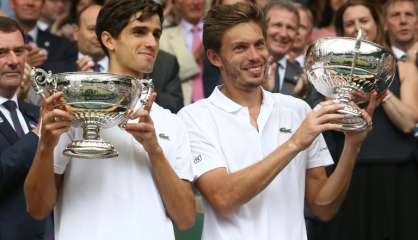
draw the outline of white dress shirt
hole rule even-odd
[[[109,58],[106,56],[105,55],[102,59],[97,62],[99,64],[100,68],[100,72],[104,72],[104,73],[108,72],[109,66]],[[87,55],[85,55],[80,52],[78,54],[78,59],[80,59],[86,56]]]
[[[180,25],[185,37],[187,48],[188,48],[190,52],[192,52],[193,38],[192,27],[193,29],[194,25],[188,22],[183,19],[182,21],[181,19]],[[200,29],[200,38],[202,41],[203,29],[203,23],[201,20],[198,24],[198,25]]]
[[[15,102],[16,102],[17,110],[16,108],[18,118],[24,132],[26,135],[29,131],[29,129],[23,116],[19,108],[18,100],[16,94],[11,100]],[[3,114],[9,123],[12,128],[14,129],[14,126],[11,115],[8,109],[6,109],[2,104],[10,99],[8,99],[1,96],[0,96],[0,110]]]

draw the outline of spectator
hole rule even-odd
[[[12,0],[12,6],[16,13],[17,20],[24,30],[26,40],[29,48],[28,57],[29,66],[42,68],[46,70],[50,70],[54,73],[74,71],[77,69],[75,62],[77,58],[77,52],[75,47],[66,39],[52,34],[48,31],[42,31],[37,27],[37,23],[40,18],[44,0],[33,0],[29,1],[23,0]],[[36,105],[39,105],[40,99],[34,92],[34,90],[30,87],[28,95],[28,101]]]
[[[41,17],[37,24],[39,28],[43,31],[48,29],[51,33],[56,35],[65,37],[74,43],[74,37],[75,25],[68,22],[70,15],[72,7],[72,2],[69,0],[44,0],[44,4],[41,13]]]
[[[301,240],[306,239],[306,231],[303,213],[303,205],[305,200],[318,215],[324,219],[330,219],[342,202],[350,180],[357,153],[368,130],[347,134],[344,152],[337,167],[337,172],[328,178],[323,166],[333,163],[320,132],[327,129],[341,129],[341,125],[330,123],[342,118],[343,114],[333,114],[343,106],[330,101],[322,103],[322,108],[312,112],[304,101],[288,96],[264,91],[261,86],[267,69],[268,52],[265,40],[265,20],[261,11],[254,5],[239,3],[232,5],[220,5],[210,10],[206,16],[203,37],[209,60],[219,68],[224,84],[216,88],[210,97],[185,107],[179,113],[188,127],[193,157],[193,168],[197,187],[205,198],[205,216],[203,228],[203,239],[228,240],[232,239],[249,240],[257,239],[270,240],[274,239]],[[371,120],[364,111],[366,119],[370,124]]]
[[[346,199],[334,219],[327,223],[314,222],[311,239],[368,240],[387,239],[406,240],[418,238],[418,232],[415,221],[418,211],[418,181],[417,150],[413,141],[411,133],[418,118],[418,111],[414,110],[409,104],[418,105],[416,97],[418,93],[416,79],[395,76],[388,93],[374,113],[373,130],[365,141],[359,153],[351,184],[348,190]],[[383,45],[384,43],[382,21],[375,6],[365,1],[349,1],[338,10],[336,20],[336,29],[338,35],[353,37],[357,35],[356,25],[360,26],[365,33],[365,39]],[[338,158],[342,151],[342,135],[335,132],[329,132],[324,135],[334,158]]]
[[[78,60],[76,61],[78,69],[78,71],[89,71],[104,72],[108,72],[109,60],[102,48],[98,39],[95,32],[97,17],[102,7],[99,5],[92,4],[79,13],[78,25],[75,32],[75,38],[77,42],[78,51]]]
[[[51,70],[56,73],[58,72],[73,71],[77,69],[74,63],[77,53],[74,46],[64,38],[53,35],[49,32],[40,30],[37,26],[37,23],[40,18],[41,10],[43,6],[43,0],[35,0],[31,1],[21,0],[12,0],[12,6],[16,13],[17,20],[24,30],[26,39],[30,44],[31,48],[28,56],[30,65],[43,68],[46,70]],[[43,58],[38,55],[44,55]]]
[[[337,11],[347,0],[326,0],[323,12],[317,13],[315,14],[322,16],[322,21],[318,24],[319,29],[314,29],[312,34],[311,34],[309,42],[312,43],[316,41],[318,39],[324,37],[331,37],[336,35],[335,24],[335,15]],[[320,0],[319,2],[325,2],[321,0]]]
[[[180,77],[184,102],[185,105],[198,100],[204,97],[204,85],[202,76],[203,70],[203,65],[204,51],[201,43],[203,24],[202,20],[204,13],[205,0],[179,0],[175,2],[175,4],[182,18],[180,24],[175,27],[165,29],[160,41],[161,49],[170,53],[176,56],[180,66]]]
[[[45,227],[45,221],[38,221],[33,219],[26,211],[26,207],[23,189],[23,183],[28,172],[36,151],[38,140],[38,127],[36,127],[39,116],[39,107],[17,100],[17,91],[22,81],[24,73],[27,51],[24,44],[24,38],[23,31],[13,19],[1,16],[0,21],[0,131],[0,239],[9,240],[28,240],[43,239]]]
[[[300,20],[297,8],[291,2],[283,0],[273,0],[268,3],[264,9],[267,25],[267,46],[272,57],[272,68],[270,71],[270,76],[264,86],[267,91],[277,92],[292,95],[295,86],[302,72],[302,68],[298,65],[288,60],[287,55],[291,50],[293,44],[296,38]]]
[[[416,0],[388,0],[384,6],[384,10],[386,22],[386,26],[390,44],[395,55],[399,59],[405,60],[407,56],[407,52],[415,45],[418,40],[417,38],[418,30],[417,32],[418,20],[418,4]],[[408,56],[411,58],[412,56]]]
[[[288,59],[294,62],[296,61],[299,66],[303,68],[304,64],[305,56],[308,45],[309,38],[313,28],[313,20],[311,11],[306,7],[304,5],[295,3],[295,5],[298,11],[300,21],[296,37],[289,53],[288,54]]]

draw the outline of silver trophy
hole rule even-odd
[[[140,110],[147,102],[148,96],[153,92],[152,80],[140,80],[129,76],[105,73],[83,72],[73,72],[54,74],[45,71],[39,68],[33,68],[31,72],[32,85],[35,91],[43,97],[50,95],[56,92],[64,92],[64,97],[63,102],[73,113],[75,118],[71,125],[75,127],[82,127],[83,131],[83,139],[74,141],[67,146],[63,153],[66,155],[85,159],[108,158],[119,156],[113,145],[102,140],[100,136],[100,128],[107,128],[123,123],[127,121],[127,116],[130,112]]]
[[[354,101],[353,95],[368,95],[374,90],[379,94],[389,87],[392,81],[396,68],[394,56],[387,50],[383,46],[367,41],[361,39],[362,34],[360,29],[357,38],[339,37],[332,37],[319,39],[312,45],[308,48],[305,63],[305,69],[309,80],[318,92],[338,102],[345,104],[345,108],[339,111],[347,116],[341,122],[344,131],[355,131],[364,129],[367,125],[366,121],[362,117],[360,109]]]

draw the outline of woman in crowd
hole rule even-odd
[[[322,223],[314,221],[310,230],[311,239],[367,240],[388,239],[401,240],[418,239],[418,230],[415,219],[418,214],[418,172],[416,147],[413,141],[412,132],[418,119],[418,98],[418,86],[416,77],[398,71],[389,89],[380,106],[376,109],[373,119],[373,130],[364,143],[360,151],[346,199],[335,218],[328,223]],[[336,12],[335,27],[338,36],[356,37],[358,25],[362,28],[366,40],[385,45],[381,18],[376,7],[365,1],[349,1]],[[340,133],[328,132],[325,137],[334,158],[337,160],[342,148],[343,137]]]
[[[334,26],[337,10],[348,0],[329,0],[325,1],[321,0],[322,1],[312,1],[311,6],[312,11],[314,14],[315,24],[318,28],[313,31],[310,37],[309,42],[313,43],[318,39],[323,37],[336,36],[335,24]]]

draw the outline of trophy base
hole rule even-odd
[[[111,158],[119,156],[114,147],[109,143],[105,142],[101,140],[78,140],[80,141],[75,141],[69,144],[63,152],[65,155],[78,158],[85,159]]]
[[[346,115],[347,116],[338,123],[342,125],[342,130],[347,132],[352,131],[360,131],[366,128],[367,124],[366,120],[362,117],[361,111],[355,106],[351,105],[346,105],[344,109],[337,111]]]

